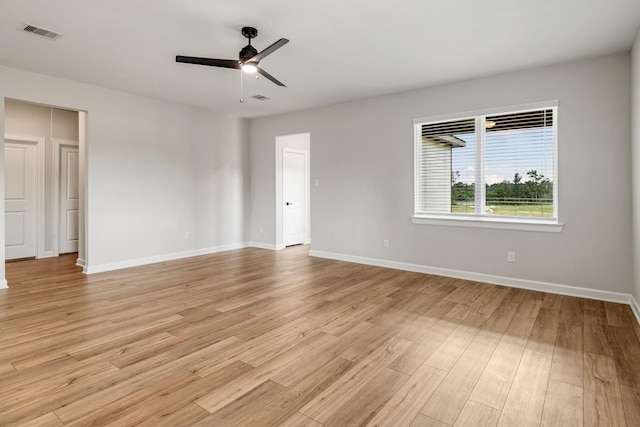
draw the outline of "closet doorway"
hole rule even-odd
[[[84,113],[76,111],[13,100],[5,100],[5,260],[54,257],[60,254],[78,252],[79,240],[81,234],[81,170],[79,150],[80,138],[80,121],[85,119]]]

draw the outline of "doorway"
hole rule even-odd
[[[310,216],[310,133],[276,136],[276,250],[283,249],[288,246],[311,243]]]
[[[84,265],[84,196],[84,163],[86,124],[86,112],[42,105],[22,101],[6,99],[4,104],[5,144],[5,260],[25,258],[44,258],[57,256],[64,253],[78,253],[77,264]]]

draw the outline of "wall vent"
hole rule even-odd
[[[50,40],[55,40],[59,38],[62,34],[49,30],[29,24],[26,24],[21,27],[23,31],[42,37],[46,38]]]
[[[266,101],[264,100],[268,100],[271,98],[258,94],[251,97],[257,100]]]

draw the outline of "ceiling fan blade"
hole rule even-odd
[[[247,61],[258,62],[262,59],[275,51],[289,42],[289,39],[282,38],[277,41],[254,56]]]
[[[271,81],[277,85],[284,87],[287,87],[283,83],[279,81],[268,73],[263,69],[259,67],[258,68],[258,73],[260,74]]]
[[[240,65],[238,60],[228,60],[222,59],[204,58],[176,55],[176,62],[181,63],[186,63],[209,66],[236,69],[240,69]]]

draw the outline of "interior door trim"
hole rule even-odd
[[[56,138],[52,139],[54,156],[52,181],[54,183],[53,188],[53,227],[52,232],[53,236],[52,240],[53,256],[59,256],[60,242],[60,228],[59,223],[60,217],[59,213],[60,207],[60,169],[60,151],[63,146],[75,147],[79,149],[79,141]]]

